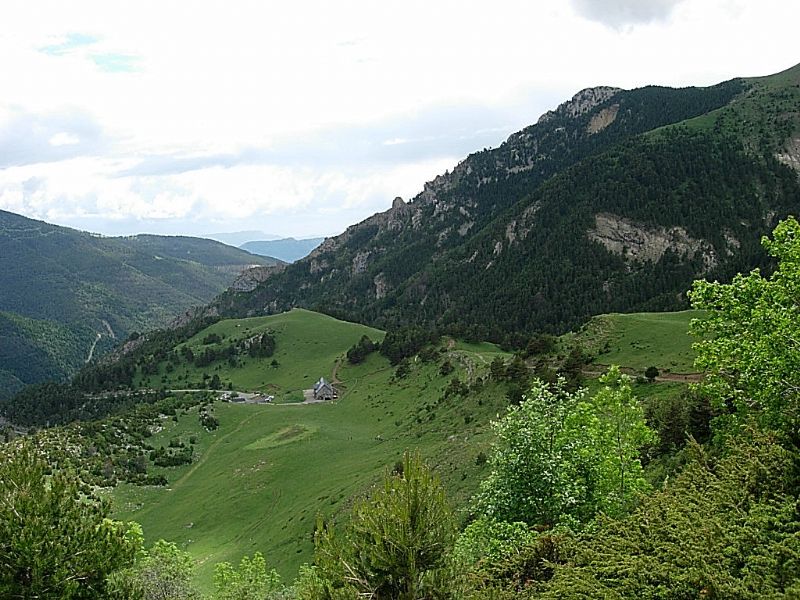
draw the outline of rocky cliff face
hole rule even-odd
[[[610,86],[598,86],[584,89],[575,94],[572,99],[563,103],[556,110],[547,112],[538,119],[538,124],[545,123],[559,116],[565,116],[571,118],[575,118],[589,112],[615,95],[623,89]]]
[[[691,259],[700,256],[705,266],[703,274],[717,266],[718,260],[715,249],[708,241],[691,237],[684,227],[677,226],[668,228],[648,226],[616,215],[600,213],[595,216],[595,227],[587,231],[588,238],[601,244],[611,253],[622,257],[628,261],[657,263],[668,250],[680,256]]]
[[[776,157],[781,163],[785,164],[796,171],[800,172],[800,134],[788,140],[787,141],[783,152],[776,153]]]
[[[265,281],[270,277],[284,270],[286,265],[282,264],[274,266],[253,266],[243,270],[230,287],[230,290],[236,292],[252,292],[257,286]]]

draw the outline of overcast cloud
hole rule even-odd
[[[588,19],[616,28],[667,20],[675,7],[686,0],[571,0],[574,7],[580,14]]]
[[[365,0],[276,2],[250,0],[113,3],[102,0],[7,0],[0,5],[0,64],[4,78],[0,104],[0,208],[74,227],[111,234],[144,232],[187,234],[252,229],[298,237],[334,234],[377,211],[387,209],[396,195],[411,198],[431,179],[470,153],[499,143],[584,87],[605,84],[629,88],[644,85],[710,85],[732,77],[769,74],[789,67],[800,59],[794,48],[800,5],[782,0],[572,0],[471,2],[410,0],[378,3]]]

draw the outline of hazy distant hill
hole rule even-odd
[[[91,354],[95,356],[135,330],[144,330],[165,324],[191,306],[206,303],[233,282],[242,270],[251,265],[273,265],[278,262],[212,241],[198,238],[144,235],[118,238],[107,238],[26,218],[6,211],[0,211],[0,394],[6,394],[22,385],[50,378],[62,378],[74,372]]]
[[[224,243],[233,246],[238,247],[247,242],[255,240],[275,240],[280,239],[280,236],[269,234],[262,231],[254,230],[245,231],[218,233],[205,234],[201,237]]]
[[[441,327],[457,334],[497,340],[542,330],[561,333],[596,313],[685,308],[685,291],[696,277],[724,278],[767,262],[758,240],[783,215],[800,210],[800,66],[770,77],[732,80],[712,87],[675,89],[650,86],[633,90],[602,87],[585,89],[496,148],[479,151],[431,182],[408,204],[397,198],[392,208],[354,225],[248,293],[226,292],[214,305],[225,315],[257,315],[301,306],[383,328],[413,325]]]
[[[291,263],[303,258],[309,254],[323,242],[325,238],[313,238],[305,239],[285,238],[276,240],[249,241],[241,245],[240,248],[252,253],[264,256],[273,257],[283,261]]]

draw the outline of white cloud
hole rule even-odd
[[[572,4],[579,13],[589,19],[614,27],[619,27],[665,20],[669,17],[676,6],[686,0],[571,0]]]
[[[402,4],[349,0],[335,3],[305,0],[289,3],[237,0],[183,3],[146,0],[127,5],[98,0],[10,0],[0,5],[0,19],[9,25],[0,35],[0,70],[5,76],[0,108],[0,208],[84,227],[173,227],[172,232],[201,231],[203,218],[227,230],[226,223],[263,217],[295,234],[329,233],[388,205],[395,195],[413,196],[426,181],[470,152],[497,143],[579,89],[591,85],[708,85],[734,76],[768,74],[792,65],[800,6],[781,0],[652,0],[550,1],[498,0],[494,3],[408,0]],[[291,218],[305,231],[291,231]]]
[[[80,143],[80,138],[76,135],[72,133],[68,132],[59,132],[51,137],[49,140],[49,144],[52,146],[56,146],[75,145]]]

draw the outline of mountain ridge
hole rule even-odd
[[[340,236],[329,238],[304,259],[271,276],[249,293],[226,292],[213,303],[222,315],[238,316],[275,313],[298,305],[388,329],[410,325],[441,327],[497,341],[516,332],[565,331],[594,314],[615,311],[685,308],[681,294],[698,274],[723,277],[767,263],[757,241],[777,218],[796,205],[797,179],[776,157],[798,129],[798,66],[768,78],[735,79],[705,88],[667,88],[654,85],[627,91],[605,86],[584,89],[530,126],[512,135],[497,148],[473,153],[449,171],[431,180],[409,203],[396,199],[391,208],[350,227]],[[664,246],[657,261],[636,260],[586,239],[598,213],[610,215],[620,223],[631,221],[646,245],[658,231]],[[682,246],[662,240],[686,229]],[[572,304],[567,308],[531,310],[532,305]],[[507,315],[498,317],[496,306],[503,306]],[[718,231],[708,226],[719,215]],[[565,289],[556,291],[568,272]],[[547,271],[550,281],[536,276]],[[679,250],[687,244],[696,250]]]

